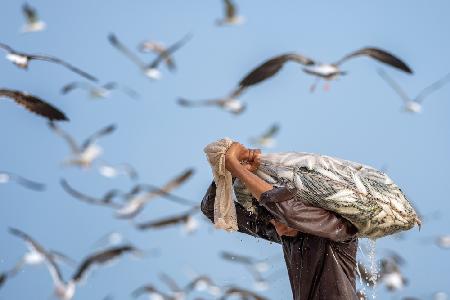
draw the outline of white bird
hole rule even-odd
[[[191,168],[184,171],[160,188],[156,188],[150,185],[137,185],[129,194],[129,198],[127,202],[117,211],[117,217],[122,218],[132,218],[136,216],[145,206],[148,202],[158,197],[162,196],[182,204],[186,204],[191,205],[192,203],[183,199],[176,197],[170,195],[171,191],[177,188],[187,180],[194,174],[194,169]],[[144,194],[139,192],[144,191]]]
[[[16,51],[6,44],[0,43],[0,49],[6,51],[6,59],[13,63],[18,67],[25,70],[29,68],[29,63],[33,60],[39,60],[53,63],[61,65],[73,72],[89,80],[94,81],[98,81],[98,79],[90,74],[58,58],[46,55],[29,54],[21,52]]]
[[[387,73],[380,69],[378,72],[379,74],[388,84],[402,99],[404,103],[404,110],[408,112],[414,113],[418,113],[422,111],[422,104],[424,99],[434,92],[441,88],[450,81],[450,73],[447,74],[442,78],[421,90],[414,98],[409,97],[405,91],[389,76],[388,77]]]
[[[44,30],[46,27],[46,23],[41,20],[40,19],[37,13],[36,9],[25,3],[22,7],[22,11],[24,15],[26,20],[26,24],[23,26],[21,31],[25,33],[30,32],[36,32]]]
[[[90,196],[80,192],[72,187],[65,179],[61,179],[60,183],[62,187],[68,194],[77,199],[83,202],[94,205],[101,206],[106,206],[114,208],[120,208],[122,204],[113,202],[114,198],[115,198],[122,194],[122,192],[116,189],[113,189],[105,193],[103,197],[99,198]]]
[[[37,191],[41,191],[45,190],[45,184],[39,183],[28,179],[10,172],[0,170],[0,184],[5,184],[9,182],[13,181],[20,185],[29,189]]]
[[[350,53],[334,63],[321,63],[299,54],[293,53],[284,54],[271,58],[252,70],[239,83],[240,88],[248,88],[248,87],[259,83],[277,74],[287,62],[294,62],[305,66],[301,69],[307,74],[314,76],[318,79],[316,81],[311,88],[312,92],[315,88],[316,84],[322,79],[327,81],[336,80],[339,76],[348,74],[340,69],[341,65],[350,59],[362,56],[366,56],[391,66],[407,73],[412,73],[412,70],[401,60],[392,54],[384,50],[371,47],[366,47]]]
[[[194,290],[200,292],[206,292],[211,295],[217,298],[222,292],[222,288],[215,284],[213,280],[209,277],[205,275],[198,275],[192,280],[191,281],[185,288],[186,293],[189,293]]]
[[[133,99],[137,99],[140,97],[138,93],[132,89],[128,87],[119,85],[117,82],[108,82],[105,84],[100,86],[91,84],[87,82],[71,82],[65,85],[64,85],[60,92],[63,94],[67,94],[71,92],[76,89],[82,89],[87,91],[89,95],[92,99],[103,99],[108,98],[113,90],[119,89],[129,97]]]
[[[134,167],[127,163],[120,164],[116,165],[112,165],[105,162],[101,162],[98,168],[99,173],[103,176],[109,178],[114,178],[119,176],[124,175],[128,177],[133,180],[137,180],[139,176],[137,172]]]
[[[246,109],[246,105],[237,98],[240,96],[244,89],[237,89],[224,98],[215,99],[201,100],[194,101],[183,98],[178,98],[178,104],[185,107],[193,107],[212,106],[216,106],[226,111],[237,115],[242,113]]]
[[[164,51],[163,51],[150,63],[146,63],[144,62],[128,48],[121,42],[118,39],[114,34],[110,34],[108,37],[109,42],[117,49],[121,52],[137,65],[146,76],[151,79],[156,80],[161,79],[161,73],[159,69],[159,65],[164,61],[170,58],[172,54],[183,46],[187,41],[191,39],[191,35],[186,36],[169,47]],[[169,67],[170,70],[174,70],[172,69]]]
[[[70,158],[67,159],[63,164],[68,165],[78,166],[82,168],[90,168],[96,159],[101,155],[103,151],[101,147],[96,144],[97,140],[102,137],[110,134],[115,131],[116,127],[114,124],[110,125],[99,130],[89,137],[80,145],[77,144],[71,135],[70,135],[57,126],[54,122],[49,122],[49,126],[51,130],[52,130],[66,141],[70,148],[72,153]]]
[[[279,125],[275,123],[275,124],[271,125],[271,127],[259,137],[255,137],[250,139],[250,143],[258,147],[267,148],[271,148],[275,146],[276,142],[275,138],[278,133],[280,129]]]
[[[224,8],[224,16],[223,18],[216,21],[217,26],[230,25],[239,25],[243,23],[244,23],[245,19],[243,16],[239,16],[237,10],[237,6],[231,1],[233,0],[223,0]]]

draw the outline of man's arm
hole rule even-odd
[[[346,241],[356,237],[357,229],[348,221],[342,217],[334,213],[321,208],[312,206],[305,203],[300,199],[298,199],[284,187],[271,189],[263,193],[260,198],[260,204],[263,206],[282,223],[301,232],[329,239],[335,241]]]
[[[244,207],[237,203],[235,203],[237,218],[238,227],[238,231],[244,233],[254,236],[258,237],[263,238],[272,242],[281,243],[280,237],[278,235],[273,225],[269,223],[269,220],[264,219],[248,212]],[[201,209],[204,215],[214,223],[214,205],[216,193],[216,186],[214,182],[213,182],[208,189],[202,201],[201,205]]]
[[[233,176],[238,177],[245,185],[256,199],[272,213],[280,222],[289,227],[304,233],[310,234],[336,241],[344,241],[355,237],[357,230],[353,225],[343,218],[333,213],[323,209],[305,204],[301,199],[296,199],[293,194],[285,188],[272,188],[274,187],[251,172],[259,166],[259,152],[245,148],[242,144],[234,143],[228,150],[226,154],[226,166]],[[246,161],[248,164],[242,164],[241,161]]]

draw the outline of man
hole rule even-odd
[[[358,299],[356,295],[355,276],[357,241],[356,235],[357,229],[345,219],[333,213],[323,209],[311,206],[295,198],[293,194],[285,188],[274,187],[252,173],[258,168],[260,151],[247,149],[240,144],[235,143],[227,150],[225,164],[227,169],[231,172],[232,176],[240,179],[258,202],[257,213],[252,214],[239,204],[235,202],[239,232],[252,235],[282,244],[294,300],[325,300],[342,299],[351,300]],[[209,188],[201,204],[202,211],[212,222],[214,218],[215,185],[214,182]]]

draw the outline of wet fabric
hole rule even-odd
[[[348,221],[332,212],[310,205],[298,200],[289,190],[283,187],[277,187],[262,194],[259,204],[253,198],[255,211],[251,212],[236,202],[236,213],[239,232],[268,240],[282,245],[294,300],[352,300],[357,299],[355,281],[356,254],[357,248],[357,229]],[[212,183],[203,199],[201,207],[204,214],[212,221],[214,220],[215,183]],[[279,237],[273,225],[269,222],[272,218],[290,227],[300,231],[295,237]]]

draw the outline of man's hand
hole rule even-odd
[[[261,151],[258,149],[248,149],[239,143],[233,143],[229,148],[226,153],[225,157],[226,161],[225,163],[226,167],[233,175],[237,167],[242,166],[246,169],[252,172],[256,171],[259,166],[260,162],[260,157]]]
[[[297,235],[298,233],[298,231],[287,226],[273,219],[269,221],[271,222],[269,223],[273,224],[279,236],[288,236],[293,237]]]

